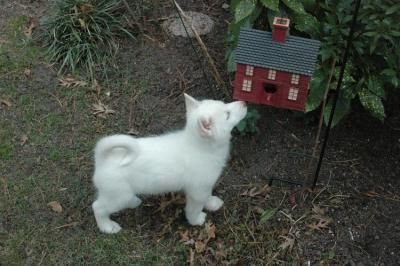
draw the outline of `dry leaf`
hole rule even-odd
[[[79,6],[80,11],[83,13],[85,13],[89,12],[93,9],[93,5],[89,4],[83,4]]]
[[[139,131],[133,128],[131,128],[127,133],[127,134],[135,136],[139,135]]]
[[[190,266],[194,265],[194,257],[195,253],[193,249],[191,247],[189,250],[189,255],[187,261]]]
[[[30,24],[26,26],[24,30],[24,35],[25,33],[26,37],[31,37],[32,35],[33,30],[36,26],[32,19],[31,19],[29,23]]]
[[[101,86],[96,79],[94,79],[92,85],[92,90],[96,92],[97,97],[99,97],[101,93],[102,88]]]
[[[178,231],[179,234],[181,238],[180,241],[185,242],[189,241],[190,237],[189,239],[189,230],[184,230],[186,231]]]
[[[166,208],[167,207],[174,204],[180,205],[185,203],[185,199],[183,198],[181,194],[179,194],[171,193],[171,199],[167,200],[167,197],[162,197],[160,203],[160,207],[155,210],[154,213],[161,212],[159,211],[163,212]]]
[[[86,28],[86,24],[84,20],[80,18],[78,18],[78,20],[80,24],[81,28],[85,29]]]
[[[373,191],[369,191],[362,194],[369,197],[376,197],[380,195],[376,192],[374,191]]]
[[[87,82],[75,79],[76,78],[70,77],[64,77],[66,78],[62,78],[58,79],[60,83],[60,86],[67,87],[84,86],[88,85],[87,84]]]
[[[51,207],[51,209],[55,212],[60,213],[64,210],[63,209],[60,203],[56,201],[52,201],[47,204],[47,205]]]
[[[93,104],[93,114],[102,118],[106,118],[106,115],[109,114],[114,114],[115,112],[114,110],[110,108],[106,105],[104,104],[100,101],[98,101],[98,103]]]
[[[1,99],[0,97],[0,107],[2,104],[8,107],[11,107],[12,105],[11,101],[5,99]]]
[[[311,224],[307,224],[307,226],[313,230],[323,231],[321,230],[323,229],[327,229],[329,224],[332,222],[332,219],[323,217],[321,217],[318,221]]]
[[[207,237],[208,235],[207,241],[208,241],[213,238],[215,238],[215,236],[216,226],[210,222],[205,224],[205,228],[207,232]]]
[[[224,258],[224,260],[227,256],[227,254],[223,249],[223,247],[221,243],[217,243],[217,252],[216,250],[215,255],[216,259]]]
[[[288,198],[290,203],[292,206],[296,206],[297,204],[296,199],[296,195],[297,194],[293,193],[288,197],[290,198]]]
[[[32,70],[28,68],[27,67],[24,71],[24,75],[27,77],[31,77],[32,75]]]
[[[289,249],[290,252],[293,247],[295,242],[295,238],[294,237],[284,236],[279,236],[279,237],[284,239],[284,242],[279,245],[279,247],[282,251],[283,250]]]
[[[195,243],[195,249],[197,253],[201,253],[205,251],[206,249],[206,245],[203,241],[199,240],[198,239]]]
[[[254,187],[250,189],[247,190],[240,195],[242,196],[256,197],[259,196],[266,196],[268,192],[272,191],[271,190],[271,187],[267,184],[260,188],[258,187]]]
[[[318,207],[320,206],[314,205],[312,209],[313,212],[320,215],[324,215],[325,213],[325,209]]]
[[[28,136],[24,134],[24,135],[21,136],[20,143],[22,147],[28,140]]]

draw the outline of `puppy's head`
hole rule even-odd
[[[239,101],[226,104],[220,101],[208,100],[198,101],[192,97],[184,93],[185,98],[187,117],[187,127],[194,131],[198,135],[203,138],[214,140],[229,140],[230,138],[232,129],[246,116],[247,110],[245,102]]]

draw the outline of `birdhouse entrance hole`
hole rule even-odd
[[[264,86],[264,91],[267,93],[275,93],[277,90],[277,86],[275,84],[265,83]]]

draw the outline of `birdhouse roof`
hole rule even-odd
[[[285,41],[286,42],[277,42],[272,39],[272,34],[273,33],[254,29],[242,29],[239,36],[238,46],[236,50],[236,63],[268,68],[311,76],[314,72],[316,59],[320,45],[320,41],[289,35]]]

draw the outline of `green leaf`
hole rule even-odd
[[[385,112],[383,104],[380,98],[377,96],[373,94],[367,89],[363,89],[358,93],[360,101],[364,108],[371,113],[371,115],[380,120],[383,121],[385,117]]]
[[[306,10],[313,10],[315,8],[316,2],[315,0],[302,0],[303,5]]]
[[[244,28],[248,28],[252,27],[254,22],[259,16],[262,10],[261,6],[256,6],[253,10],[251,14],[244,19],[240,21],[235,23],[233,21],[229,26],[229,31],[232,38],[233,39],[232,46],[235,47],[237,42],[240,31],[240,29]]]
[[[269,209],[265,210],[261,215],[260,222],[260,224],[264,224],[265,223],[269,220],[276,214],[277,210],[278,209]]]
[[[393,6],[386,10],[385,14],[388,15],[395,13],[398,11],[400,11],[400,4],[396,4],[398,5],[393,5]]]
[[[313,79],[311,80],[310,87],[310,93],[307,99],[307,101],[305,107],[305,112],[309,112],[314,110],[319,107],[323,98],[326,85],[323,82],[323,74],[322,70],[317,70],[314,75]]]
[[[245,131],[247,124],[246,120],[244,118],[243,120],[238,123],[240,124],[237,124],[236,128],[240,131],[238,132],[242,132],[241,133]]]
[[[380,38],[380,35],[375,35],[372,42],[370,46],[370,54],[372,54],[375,50],[377,46],[379,38]]]
[[[238,3],[235,9],[235,21],[236,23],[250,16],[251,12],[252,13],[256,6],[256,1],[254,0],[242,0],[242,1]]]
[[[378,77],[374,76],[370,76],[368,79],[367,86],[368,90],[370,91],[377,96],[381,98],[385,98],[386,96],[385,89],[384,91],[383,83]]]
[[[342,93],[340,93],[334,112],[333,119],[331,126],[332,128],[336,126],[341,119],[349,112],[351,105],[350,106],[351,100],[348,99],[344,97]],[[328,125],[329,120],[331,113],[333,105],[333,101],[332,96],[328,101],[325,107],[324,114],[324,119],[325,125]]]
[[[313,37],[318,37],[315,35],[319,35],[318,32],[318,23],[317,19],[313,16],[308,14],[294,14],[292,18],[295,24],[296,29],[302,32],[306,32],[307,33]]]
[[[231,51],[228,57],[227,64],[227,68],[228,72],[235,72],[236,70],[236,60],[235,62],[236,56],[236,49],[235,49]]]
[[[230,11],[233,15],[234,14],[237,6],[242,0],[231,0],[230,5]]]
[[[304,9],[304,7],[300,0],[282,0],[283,3],[290,9],[295,13],[304,14],[306,13]]]
[[[260,1],[264,7],[265,7],[274,11],[279,11],[279,0],[260,0]]]

